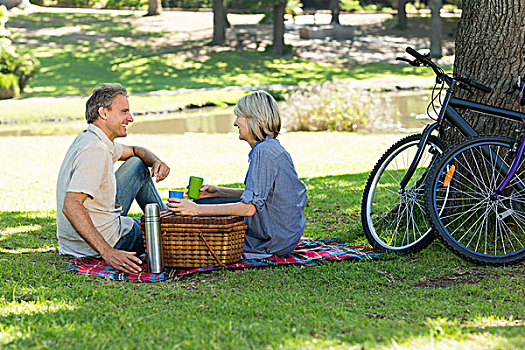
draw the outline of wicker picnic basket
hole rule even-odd
[[[235,216],[205,217],[195,217],[178,215],[168,211],[161,211],[160,216],[164,267],[185,267],[226,266],[240,261],[244,256],[242,252],[244,244],[244,240],[247,227],[244,222],[243,217]],[[143,216],[141,222],[141,227],[145,242],[145,217]]]

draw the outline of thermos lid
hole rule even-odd
[[[160,210],[158,204],[154,203],[150,203],[145,205],[145,213],[146,217],[153,217],[151,216],[158,217],[160,214]]]

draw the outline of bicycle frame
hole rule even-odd
[[[403,191],[408,184],[414,173],[419,163],[430,134],[438,128],[445,118],[466,137],[471,137],[479,135],[462,117],[454,108],[459,108],[478,112],[494,116],[505,118],[516,121],[521,121],[525,119],[525,114],[506,109],[501,108],[453,97],[455,82],[453,80],[446,92],[440,112],[436,122],[428,125],[424,128],[417,152],[400,184],[400,190]],[[497,165],[500,171],[507,173],[506,178],[498,188],[502,191],[515,173],[518,164],[525,149],[525,136],[521,143],[520,148],[522,152],[518,154],[517,161],[513,163],[510,170],[499,158],[494,152],[487,148],[485,151],[486,155],[497,159]]]

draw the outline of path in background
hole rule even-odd
[[[300,57],[311,61],[324,62],[352,68],[359,64],[378,62],[395,62],[395,57],[404,54],[404,50],[408,45],[420,49],[427,49],[430,45],[430,28],[423,26],[416,20],[409,19],[410,30],[402,31],[395,28],[395,22],[390,14],[380,13],[362,13],[340,14],[340,24],[353,26],[355,35],[352,40],[334,40],[330,38],[318,39],[302,39],[299,35],[299,28],[311,24],[324,25],[329,24],[331,15],[321,12],[314,15],[296,16],[295,21],[287,20],[285,43],[294,46],[296,54]],[[159,16],[144,16],[145,11],[48,8],[33,6],[32,12],[99,13],[129,16],[129,23],[137,27],[138,31],[161,32],[165,34],[152,40],[173,45],[195,44],[194,41],[211,39],[213,31],[213,13],[208,11],[199,12],[181,11],[165,11]],[[257,24],[263,16],[259,14],[229,14],[228,18],[233,27],[227,30],[227,46],[219,49],[228,49],[228,45],[233,45],[236,31],[248,28],[259,33],[264,46],[272,44],[272,25]],[[455,24],[449,16],[444,16],[443,27],[443,45],[445,57],[453,55]],[[217,50],[217,46],[203,47],[203,50]],[[451,57],[441,64],[451,64]],[[71,28],[72,31],[80,28]]]

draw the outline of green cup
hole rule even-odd
[[[194,176],[190,176],[188,190],[188,197],[194,199],[198,199],[199,197],[200,191],[199,191],[203,184],[203,178]]]

